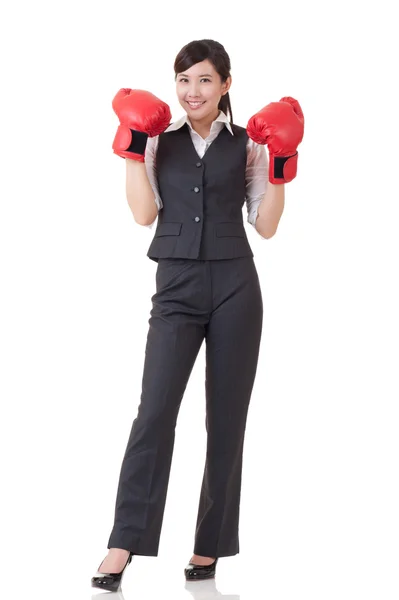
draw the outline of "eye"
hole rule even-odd
[[[187,78],[181,78],[180,77],[179,82],[183,82],[187,81]],[[201,81],[206,81],[210,82],[210,79],[208,78],[202,78]]]

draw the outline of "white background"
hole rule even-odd
[[[121,460],[140,397],[143,360],[157,264],[145,256],[154,232],[135,223],[125,197],[125,162],[110,149],[118,122],[110,103],[120,87],[147,89],[170,104],[174,121],[183,114],[175,94],[173,62],[181,47],[193,39],[212,38],[224,44],[232,63],[231,99],[235,123],[244,126],[255,111],[287,94],[298,99],[305,114],[305,136],[299,148],[298,177],[286,186],[286,205],[276,236],[264,242],[245,221],[261,282],[264,304],[264,324],[258,372],[251,401],[246,434],[240,525],[240,555],[219,560],[216,589],[228,598],[391,599],[399,597],[398,360],[398,104],[394,89],[397,72],[397,31],[391,2],[310,2],[180,3],[81,2],[19,2],[2,9],[0,42],[2,54],[0,220],[1,284],[1,496],[2,596],[7,588],[45,598],[89,598],[91,578],[107,551]],[[195,525],[205,454],[204,344],[184,396],[177,424],[175,448],[158,558],[135,557],[124,582],[124,598],[160,598],[160,590],[177,599],[191,596],[184,586],[183,569],[192,555]],[[214,598],[210,586],[203,597]]]

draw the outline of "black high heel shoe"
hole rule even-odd
[[[129,565],[132,559],[133,553],[130,553],[126,563],[124,567],[121,572],[117,573],[101,573],[100,569],[102,562],[100,565],[97,572],[99,574],[92,577],[91,582],[91,587],[99,588],[107,591],[116,592],[120,591],[122,582],[123,575],[127,566]]]
[[[190,562],[186,568],[184,569],[184,573],[187,581],[193,581],[207,579],[214,577],[216,573],[216,566],[218,559],[217,557],[212,564],[208,565],[197,565]]]

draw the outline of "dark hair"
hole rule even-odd
[[[230,75],[231,65],[229,56],[221,43],[210,39],[204,39],[202,40],[195,40],[187,44],[181,49],[177,55],[174,63],[175,79],[178,73],[181,73],[188,69],[195,64],[207,59],[212,63],[221,78],[223,84]],[[232,124],[233,120],[229,91],[221,97],[218,108],[222,111],[229,117]]]

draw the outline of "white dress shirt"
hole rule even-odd
[[[269,168],[268,158],[266,153],[265,146],[258,144],[248,137],[247,148],[247,162],[245,175],[246,181],[246,194],[245,199],[247,210],[247,221],[255,227],[255,222],[258,215],[258,207],[264,196],[268,182]],[[225,113],[221,110],[218,117],[212,123],[209,136],[204,139],[193,129],[187,114],[169,126],[164,133],[181,128],[187,122],[192,141],[200,159],[203,157],[206,151],[224,126],[234,135],[231,125]],[[164,206],[160,194],[157,181],[156,157],[159,135],[147,139],[145,154],[145,163],[149,180],[155,195],[155,200],[159,210]],[[151,229],[154,225],[156,218],[153,223],[147,226]],[[266,239],[257,232],[261,239]]]

